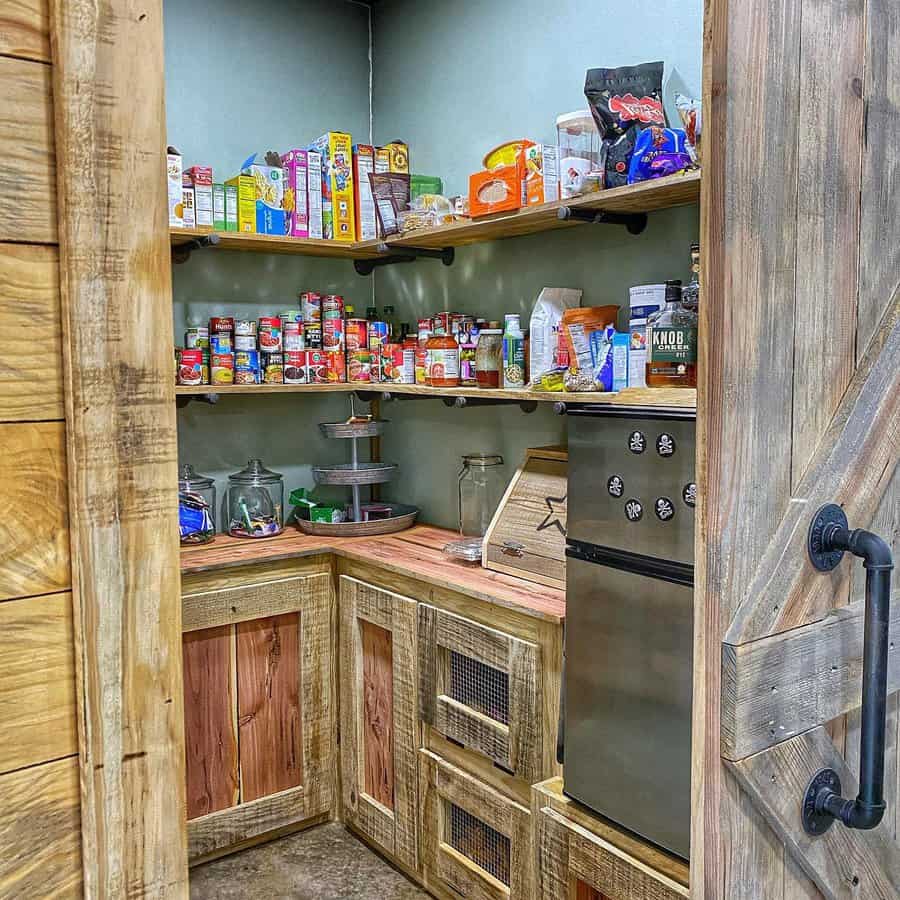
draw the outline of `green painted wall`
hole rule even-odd
[[[343,129],[367,141],[370,127],[369,84],[369,11],[363,5],[347,2],[272,0],[263,5],[222,0],[164,0],[168,140],[183,152],[186,164],[212,164],[216,180],[232,176],[249,153],[302,146],[329,129]],[[241,468],[250,456],[261,456],[269,467],[284,474],[286,493],[298,486],[313,487],[310,465],[344,460],[348,451],[342,443],[321,439],[316,423],[344,419],[349,405],[346,397],[306,395],[223,397],[217,407],[194,402],[178,412],[179,459],[216,478],[220,499],[224,498],[228,474]],[[341,294],[362,309],[371,303],[372,280],[358,277],[349,263],[312,258],[209,250],[193,254],[186,264],[173,267],[175,334],[180,343],[187,320],[205,321],[212,315],[235,314],[254,318],[296,306],[296,296],[302,289]]]
[[[555,116],[586,106],[583,89],[585,71],[592,66],[616,66],[658,59],[666,60],[666,86],[698,95],[701,81],[702,3],[698,0],[634,0],[625,10],[584,0],[559,0],[550,6],[535,0],[487,3],[470,0],[424,4],[406,0],[385,0],[377,5],[374,28],[374,98],[375,138],[379,143],[399,137],[409,142],[413,172],[441,175],[446,194],[467,192],[468,175],[480,168],[484,153],[503,141],[519,137],[556,142]],[[587,226],[459,249],[451,269],[430,260],[379,271],[375,277],[378,307],[392,302],[406,321],[446,308],[501,319],[504,313],[520,313],[526,323],[542,286],[582,288],[584,305],[619,304],[627,309],[629,286],[689,275],[689,246],[700,230],[697,207],[654,213],[645,233],[636,239],[617,227]],[[528,447],[565,441],[565,421],[543,408],[528,416],[509,406],[457,411],[436,403],[419,401],[388,407],[393,424],[384,442],[385,457],[402,465],[402,480],[390,490],[395,498],[416,501],[428,520],[451,526],[456,520],[455,477],[463,452],[502,452],[510,475]]]

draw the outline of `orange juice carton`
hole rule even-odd
[[[183,187],[182,156],[174,146],[167,146],[167,175],[169,222],[169,227],[180,227],[184,226],[183,217]]]
[[[286,234],[294,237],[309,238],[308,169],[308,155],[306,150],[294,149],[282,155],[282,164],[284,171],[284,208],[286,220]]]
[[[248,158],[241,167],[241,175],[251,177],[254,189],[255,221],[256,233],[285,236],[286,228],[284,205],[284,175],[280,154],[269,151],[266,155],[264,163],[256,163],[256,153]]]
[[[356,222],[357,226],[357,240],[361,241],[375,239],[377,235],[375,204],[369,174],[374,172],[375,162],[375,148],[371,145],[360,144],[353,147],[353,172]]]
[[[194,190],[195,200],[195,224],[199,227],[213,227],[214,222],[213,207],[213,171],[211,167],[195,165],[185,171],[185,177]]]
[[[182,178],[182,214],[183,226],[187,228],[194,228],[196,223],[195,191],[191,179],[187,172],[184,172]]]
[[[309,148],[307,152],[308,184],[307,204],[309,223],[308,221],[309,238],[320,239],[324,237],[323,226],[323,190],[322,167],[322,154]]]
[[[558,146],[548,144],[534,144],[520,149],[521,165],[523,177],[523,207],[559,201],[559,187]]]
[[[470,214],[473,218],[503,211],[513,211],[521,208],[523,195],[520,165],[513,164],[477,172],[471,175],[469,181],[469,198]]]
[[[226,218],[229,212],[229,188],[233,189],[231,195],[234,199],[234,207],[236,228],[232,229],[228,221],[227,230],[235,230],[244,233],[256,233],[256,190],[253,177],[247,174],[240,174],[225,182],[226,192]]]
[[[352,143],[350,135],[342,132],[329,132],[313,142],[312,149],[322,154],[322,182],[323,236],[327,239],[353,242],[356,234],[354,208],[354,195],[352,157]]]

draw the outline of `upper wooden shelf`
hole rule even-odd
[[[219,249],[304,255],[353,260],[387,256],[391,248],[441,249],[525,235],[583,224],[574,220],[561,220],[558,213],[561,208],[622,214],[639,214],[698,202],[700,193],[700,171],[692,171],[634,185],[594,193],[572,199],[527,208],[516,212],[464,221],[432,229],[418,230],[404,237],[391,239],[387,241],[341,242],[233,232],[217,232]],[[171,228],[170,235],[172,246],[184,245],[195,239],[212,233],[212,229]]]

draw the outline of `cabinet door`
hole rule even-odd
[[[394,858],[414,871],[418,866],[416,831],[417,809],[416,757],[418,746],[416,627],[416,601],[346,576],[340,576],[341,665],[341,754],[344,814],[347,821]]]
[[[419,756],[422,815],[421,854],[426,884],[448,886],[468,900],[533,900],[533,851],[530,810],[430,751],[421,750]]]
[[[540,780],[543,741],[541,707],[542,678],[539,646],[426,604],[419,604],[420,709],[423,721],[454,741],[483,754],[505,769],[530,783]]]
[[[189,855],[192,861],[286,826],[329,813],[333,807],[333,751],[335,710],[332,695],[331,575],[323,573],[187,594],[183,597],[183,660],[187,778]]]

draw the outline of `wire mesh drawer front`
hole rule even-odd
[[[449,696],[456,701],[479,712],[488,717],[505,725],[509,725],[509,676],[507,672],[502,671],[451,649],[450,654],[450,674]]]
[[[509,837],[497,831],[489,825],[452,802],[448,802],[447,819],[448,833],[446,839],[448,844],[483,870],[508,887],[510,883],[511,842]]]

